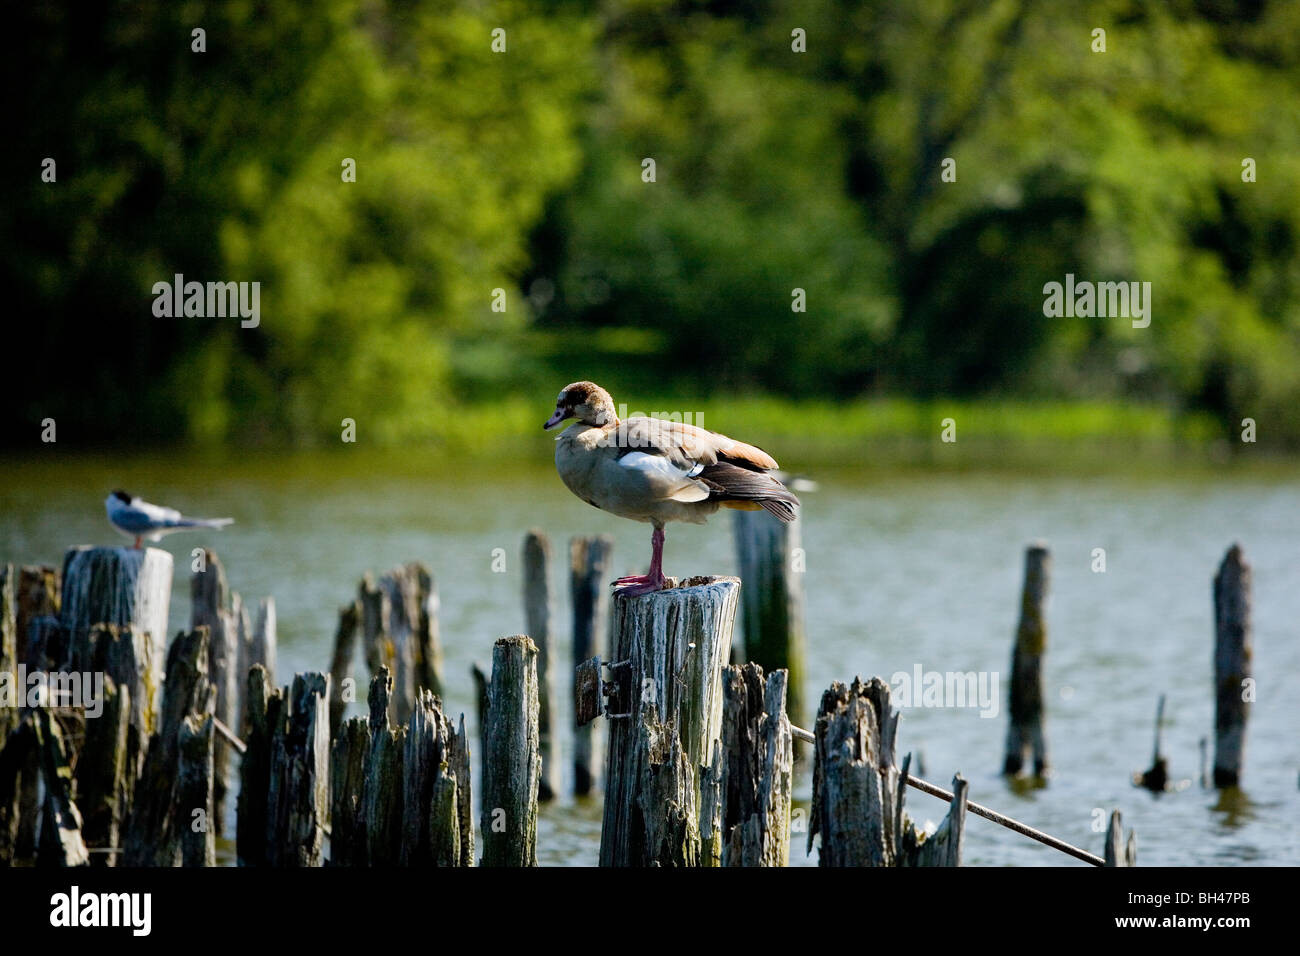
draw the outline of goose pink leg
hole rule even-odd
[[[652,534],[652,560],[647,574],[626,576],[616,580],[613,585],[619,589],[619,593],[628,596],[637,596],[661,590],[666,586],[666,580],[662,570],[662,554],[665,537],[663,527],[656,526]]]

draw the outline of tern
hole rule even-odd
[[[201,528],[219,529],[233,523],[233,518],[207,519],[187,518],[175,509],[149,503],[120,489],[114,491],[106,498],[105,503],[108,519],[115,529],[134,540],[134,547],[139,550],[143,537],[157,543],[165,535],[179,531]]]

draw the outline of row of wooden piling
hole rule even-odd
[[[475,859],[469,752],[464,726],[442,712],[436,588],[426,567],[412,563],[361,583],[356,600],[341,610],[331,671],[297,675],[288,686],[276,686],[274,603],[262,601],[254,626],[213,552],[204,552],[192,578],[192,628],[177,635],[164,656],[149,627],[165,626],[172,560],[165,552],[82,548],[70,550],[63,568],[0,568],[0,667],[20,661],[42,670],[98,670],[106,675],[103,715],[91,721],[45,707],[0,711],[0,864],[32,856],[53,864],[211,865],[238,763],[237,852],[242,865],[471,865]],[[600,635],[610,548],[607,539],[574,539],[570,549],[577,729],[575,789],[594,786],[600,750],[590,719],[603,711],[608,735],[600,861],[606,865],[784,865],[789,855],[793,750],[790,669],[731,665],[733,625],[744,593],[737,578],[700,578],[643,598],[613,597],[609,660],[602,660]],[[877,680],[831,685],[813,723],[814,789],[809,845],[819,835],[823,865],[956,865],[960,859],[967,785],[954,777],[949,815],[928,839],[908,823],[903,811],[910,759],[896,766],[897,719],[885,684]],[[548,794],[549,668],[553,631],[546,539],[531,533],[525,543],[525,616],[542,643],[524,635],[497,641],[481,693],[481,861],[488,865],[535,865],[537,805]],[[1041,682],[1050,555],[1036,545],[1028,551],[1021,618],[1014,650],[1006,771],[1047,769]],[[1236,690],[1250,674],[1249,569],[1235,545],[1216,575],[1216,686]],[[1240,693],[1219,693],[1216,784],[1239,781],[1246,712]],[[779,580],[793,565],[770,557],[744,566],[785,596],[784,627],[797,618],[797,587]],[[367,716],[344,720],[358,635],[370,673]],[[1107,863],[1130,866],[1135,856],[1115,814],[1106,841]],[[746,608],[746,620],[779,620],[776,612]],[[797,539],[769,537],[773,551],[797,547]]]

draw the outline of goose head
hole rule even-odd
[[[543,426],[546,431],[556,427],[566,420],[573,419],[583,424],[599,427],[618,423],[618,418],[612,398],[606,390],[590,381],[579,381],[567,385],[557,396],[555,411]]]

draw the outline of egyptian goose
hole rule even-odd
[[[793,521],[800,500],[768,472],[778,467],[777,462],[759,448],[689,424],[636,416],[620,422],[610,393],[588,380],[568,384],[558,395],[554,413],[543,426],[550,430],[573,418],[577,422],[556,438],[556,467],[564,483],[575,495],[592,505],[616,515],[652,524],[652,556],[648,574],[623,577],[614,582],[622,594],[639,595],[662,589],[667,584],[661,567],[665,523],[674,520],[703,524],[720,506],[745,510],[765,509],[783,521]]]

